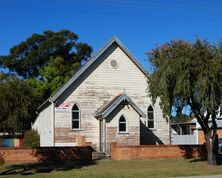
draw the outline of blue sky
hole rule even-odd
[[[198,36],[203,39],[207,39],[212,42],[216,42],[220,40],[222,36],[222,1],[218,0],[135,0],[46,0],[0,0],[0,55],[8,54],[11,47],[21,42],[34,33],[41,33],[46,30],[58,31],[62,29],[69,29],[78,35],[80,41],[85,42],[93,47],[94,52],[103,46],[106,41],[110,39],[115,34],[139,60],[143,64],[145,68],[150,69],[145,52],[149,51],[159,45],[174,39],[182,39],[192,41]]]

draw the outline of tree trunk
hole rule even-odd
[[[215,144],[216,142],[216,135],[212,134],[214,135],[211,134],[211,130],[210,130],[205,133],[204,134],[206,143],[207,155],[207,163],[209,166],[213,166],[217,164],[216,160],[217,150],[217,145]]]

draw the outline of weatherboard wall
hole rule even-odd
[[[128,95],[143,112],[147,114],[147,109],[151,102],[150,98],[147,95],[147,77],[129,58],[116,43],[113,43],[84,73],[61,95],[57,101],[57,105],[64,103],[68,105],[67,111],[55,111],[55,143],[58,144],[62,143],[70,144],[76,142],[76,136],[81,135],[86,137],[86,142],[91,142],[97,149],[99,145],[99,121],[94,116],[97,111],[113,99],[117,95],[124,92]],[[163,118],[161,110],[158,104],[154,104],[155,120],[155,129],[152,130],[153,135],[150,136],[146,135],[147,128],[143,129],[144,134],[141,133],[141,137],[140,140],[146,140],[144,143],[151,137],[156,136],[164,143],[169,143],[169,130],[168,123]],[[81,120],[80,121],[80,130],[71,130],[71,109],[74,104],[78,105],[80,109]],[[116,60],[118,63],[118,68],[113,68],[110,64],[111,60]],[[145,125],[147,124],[147,118],[141,118],[141,122]],[[134,123],[137,128],[139,123]]]
[[[53,143],[53,124],[52,109],[52,105],[50,104],[49,106],[45,108],[38,114],[37,118],[32,127],[32,129],[33,129],[37,130],[40,136],[40,145],[43,147],[54,146]]]

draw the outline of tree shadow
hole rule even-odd
[[[63,163],[67,163],[75,161],[82,161],[80,160],[89,161],[92,159],[92,151],[94,151],[92,147],[90,146],[82,146],[77,147],[43,147],[36,149],[35,156],[36,157],[38,158],[39,162],[54,162],[58,163],[62,162]]]
[[[183,152],[183,157],[187,159],[195,158],[196,159],[192,159],[191,162],[203,161],[206,160],[207,157],[207,153],[205,145],[179,145],[180,148]]]
[[[75,161],[71,162],[59,162],[55,163],[51,162],[33,163],[21,164],[16,164],[7,166],[4,171],[0,172],[0,178],[1,176],[12,175],[19,175],[17,174],[24,175],[29,175],[39,173],[49,173],[53,171],[68,171],[74,169],[80,169],[83,167],[84,167],[96,164],[96,162],[94,161]]]

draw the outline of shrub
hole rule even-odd
[[[3,165],[5,162],[2,154],[0,152],[0,165]]]
[[[35,148],[40,146],[40,137],[37,131],[35,130],[29,130],[25,132],[24,137],[24,146],[26,147],[30,147]]]

